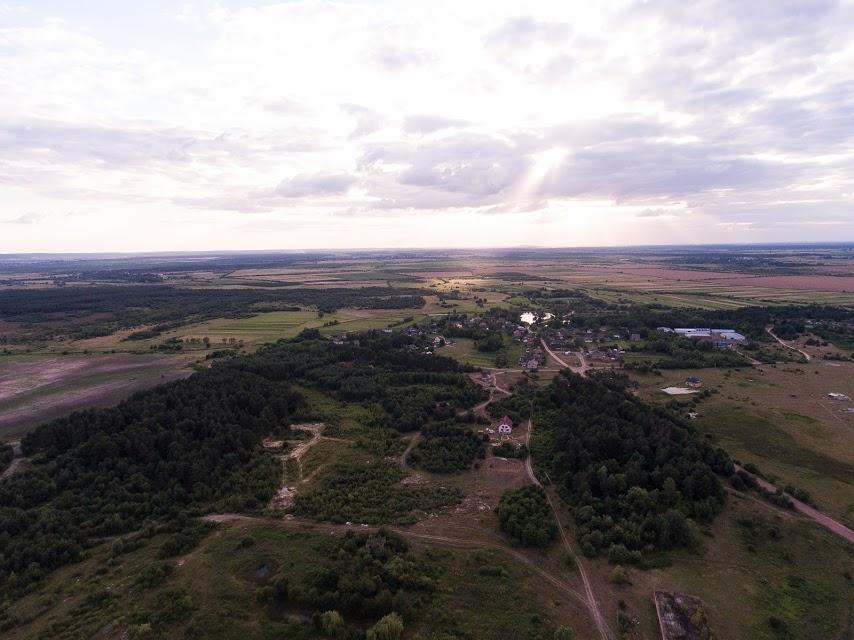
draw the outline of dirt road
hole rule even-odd
[[[321,433],[325,426],[323,423],[310,423],[306,424],[292,425],[291,429],[307,431],[311,433],[311,438],[296,445],[293,450],[286,454],[278,456],[282,465],[282,480],[280,488],[270,501],[269,508],[274,509],[285,509],[292,504],[296,489],[295,485],[304,480],[303,473],[302,459],[309,449],[321,440]],[[288,483],[287,470],[287,463],[291,459],[297,463],[298,477],[297,482]]]
[[[402,454],[400,460],[400,466],[401,470],[407,473],[412,471],[408,465],[407,460],[410,453],[417,444],[420,438],[420,432],[415,432],[410,439],[408,443],[406,448]]]
[[[580,366],[572,366],[568,364],[551,350],[545,341],[546,340],[540,340],[541,344],[550,357],[563,367],[572,370],[573,372],[584,376],[591,367],[584,356],[582,351],[580,349],[576,354],[578,357],[580,362]]]
[[[770,325],[766,328],[766,332],[779,343],[779,344],[788,349],[796,352],[800,354],[804,357],[807,362],[810,362],[811,358],[806,352],[791,345],[786,342],[773,333],[774,325]]]
[[[4,479],[13,475],[17,470],[23,459],[20,442],[12,442],[9,443],[13,450],[13,458],[8,466],[0,475],[0,479]]]
[[[576,554],[570,543],[561,519],[553,497],[550,490],[546,489],[545,494],[554,515],[564,547],[569,555],[574,559],[584,587],[585,595],[585,603],[602,640],[617,640],[617,637],[605,621],[592,588],[591,584],[580,557]],[[533,419],[528,419],[528,431],[526,435],[526,445],[530,451],[526,461],[526,469],[531,482],[538,486],[542,486],[540,482],[534,473],[532,466],[529,443],[533,428]]]
[[[790,495],[786,494],[792,502],[796,510],[830,531],[854,544],[854,531],[843,524],[838,522],[807,504],[794,498]],[[751,474],[739,465],[735,465],[736,470],[744,472],[752,476],[763,489],[774,492],[778,489],[776,486],[762,478],[758,476]]]
[[[511,557],[581,604],[586,604],[586,596],[561,579],[539,566],[524,554],[502,544],[479,540],[473,540],[413,532],[408,529],[392,527],[385,528],[410,540],[421,540],[461,549],[477,549],[490,548]],[[254,522],[272,524],[279,526],[306,531],[334,534],[342,534],[348,531],[377,532],[382,527],[323,523],[298,518],[276,519],[248,516],[236,513],[220,513],[203,516],[201,519],[208,522],[245,524]]]

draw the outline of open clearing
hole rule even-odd
[[[671,399],[659,391],[662,386],[682,383],[688,375],[701,377],[704,388],[717,391],[712,396],[700,402],[695,409],[700,415],[695,422],[698,429],[708,434],[735,458],[756,464],[767,475],[777,476],[783,484],[789,484],[809,490],[822,511],[850,527],[854,524],[854,414],[845,412],[848,404],[828,399],[827,392],[840,392],[854,397],[854,362],[831,363],[814,360],[808,364],[766,365],[733,369],[668,370],[661,376],[632,374],[641,384],[640,395],[650,402],[663,403]]]
[[[101,355],[55,357],[41,356],[0,358],[0,438],[7,440],[20,436],[38,424],[82,408],[111,405],[134,392],[165,382],[186,377],[193,372],[187,368],[188,358],[184,356],[105,354]]]
[[[477,350],[472,339],[464,338],[454,338],[452,344],[439,348],[436,354],[454,358],[461,362],[475,366],[492,368],[496,366],[496,358],[500,355],[504,357],[509,367],[518,367],[518,360],[522,352],[521,342],[506,340],[504,347],[495,352],[483,352]]]

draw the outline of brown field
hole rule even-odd
[[[40,423],[65,415],[75,410],[95,406],[108,406],[137,391],[187,376],[193,372],[185,366],[190,362],[186,356],[107,354],[94,356],[32,357],[0,357],[0,439],[16,439]]]

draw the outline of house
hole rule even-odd
[[[499,421],[497,429],[500,435],[509,435],[512,433],[513,423],[509,417],[505,415]]]
[[[630,341],[633,342],[638,342],[642,339],[641,338],[640,334],[636,333],[632,333],[630,336]]]
[[[686,385],[691,388],[698,388],[702,387],[702,380],[695,376],[691,376],[686,379]]]

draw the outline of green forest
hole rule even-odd
[[[291,289],[197,289],[158,285],[101,286],[34,289],[0,289],[0,316],[7,322],[17,324],[23,330],[9,335],[0,334],[0,344],[36,339],[85,338],[108,335],[118,330],[143,325],[152,325],[141,337],[151,337],[178,326],[217,317],[239,317],[263,310],[293,309],[295,305],[309,306],[325,313],[342,308],[387,309],[421,308],[425,303],[422,290],[411,288],[379,287],[316,289],[309,288]]]
[[[540,486],[530,485],[518,489],[507,491],[503,494],[496,509],[501,529],[509,536],[514,543],[529,546],[545,547],[558,536],[558,528],[551,509],[544,492]]]
[[[291,423],[315,419],[315,410],[296,386],[318,390],[336,399],[372,407],[375,420],[363,426],[384,438],[387,430],[412,431],[445,420],[480,400],[485,393],[463,374],[464,368],[453,360],[415,353],[405,335],[364,334],[338,346],[308,330],[300,337],[261,349],[258,354],[221,359],[185,380],[167,384],[134,395],[113,408],[81,411],[38,427],[22,440],[23,451],[30,461],[29,469],[0,482],[0,591],[17,594],[55,568],[78,560],[87,548],[103,537],[123,534],[184,515],[199,515],[214,511],[256,512],[262,510],[278,487],[282,466],[259,445],[264,435],[289,436]],[[413,510],[430,510],[459,501],[459,491],[395,487],[402,474],[396,467],[381,462],[370,466],[339,466],[294,506],[297,513],[323,520],[350,519],[377,523],[409,521]],[[361,488],[356,500],[347,489],[354,482]]]
[[[573,509],[577,538],[584,554],[592,557],[605,552],[613,562],[640,562],[644,554],[692,545],[696,538],[696,524],[709,523],[720,510],[724,500],[724,490],[718,476],[730,477],[735,469],[727,454],[697,435],[691,426],[665,409],[649,406],[626,392],[628,379],[620,374],[604,373],[583,377],[565,371],[533,396],[535,428],[532,449],[537,468],[544,470]]]

